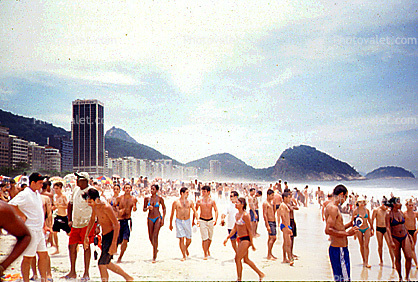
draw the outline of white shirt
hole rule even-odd
[[[236,219],[235,218],[235,217],[238,212],[238,211],[235,206],[235,204],[230,201],[229,202],[225,209],[226,221],[227,225],[227,229],[231,229],[234,227]]]
[[[72,219],[73,223],[72,227],[77,228],[82,228],[88,225],[89,222],[91,217],[92,212],[92,208],[87,204],[87,201],[82,198],[82,195],[90,188],[94,188],[90,186],[83,190],[82,191],[80,187],[76,186],[73,191],[70,201],[73,205],[72,212]]]
[[[17,206],[23,213],[27,218],[25,225],[29,228],[38,231],[42,231],[44,223],[44,214],[42,200],[41,196],[39,191],[34,192],[30,187],[26,187],[26,188],[15,196],[9,203],[10,205]]]

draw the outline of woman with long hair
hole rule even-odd
[[[251,227],[251,219],[249,214],[245,211],[246,207],[246,199],[242,197],[236,202],[235,206],[238,210],[235,219],[235,224],[233,228],[228,236],[224,241],[225,247],[227,242],[237,231],[237,239],[238,245],[235,257],[235,261],[237,270],[237,281],[242,281],[242,260],[252,268],[259,276],[260,282],[265,275],[265,274],[258,269],[254,263],[249,259],[248,254],[248,250],[251,245],[254,252],[256,250],[253,244],[253,235]]]
[[[369,247],[370,237],[374,235],[374,231],[373,226],[372,219],[371,215],[369,211],[366,207],[366,199],[363,197],[359,197],[356,204],[357,208],[353,210],[352,218],[353,224],[359,228],[357,232],[356,231],[356,236],[359,242],[360,250],[363,261],[363,266],[371,269],[371,265],[368,263],[369,253]]]
[[[405,226],[405,216],[401,210],[402,205],[399,198],[395,197],[392,197],[387,204],[391,209],[386,215],[386,229],[390,239],[391,246],[393,249],[395,257],[395,263],[396,269],[398,273],[400,282],[402,280],[401,265],[401,250],[402,248],[405,258],[406,281],[409,281],[409,277],[411,266],[411,261],[413,256],[412,252],[413,240],[411,236],[408,232]]]
[[[147,223],[148,227],[149,239],[153,247],[153,258],[152,262],[155,263],[156,261],[158,249],[158,237],[160,228],[163,226],[166,213],[166,207],[164,203],[164,199],[157,195],[159,188],[158,184],[152,184],[151,187],[151,196],[144,199],[144,204],[143,211],[146,212],[148,211]],[[160,206],[162,209],[162,216],[160,210]]]

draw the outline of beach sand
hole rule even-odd
[[[146,213],[142,212],[143,199],[140,199],[137,212],[133,212],[133,228],[127,250],[120,266],[137,280],[147,281],[176,280],[209,280],[232,281],[236,280],[236,269],[234,261],[234,253],[229,241],[227,246],[223,246],[223,241],[227,235],[227,228],[219,225],[215,226],[213,241],[210,249],[212,257],[207,260],[203,260],[200,232],[193,233],[192,242],[189,248],[190,256],[185,262],[180,261],[181,255],[174,227],[173,231],[168,230],[172,199],[167,197],[166,202],[168,214],[165,219],[165,224],[160,231],[157,263],[152,263],[152,247],[148,238]],[[333,280],[332,272],[328,256],[329,239],[324,233],[325,224],[321,221],[319,205],[315,203],[306,208],[301,207],[299,211],[295,211],[295,217],[298,233],[295,239],[294,252],[299,258],[292,267],[287,264],[282,264],[282,236],[280,230],[278,238],[273,248],[273,254],[278,257],[278,261],[270,261],[266,259],[267,249],[267,232],[262,219],[259,224],[258,231],[261,236],[253,240],[257,251],[250,250],[249,257],[266,275],[265,280]],[[349,244],[351,263],[351,280],[399,280],[396,271],[392,270],[387,245],[384,246],[384,267],[379,267],[376,236],[373,236],[370,243],[370,259],[371,269],[363,268],[359,249],[357,241],[350,237]],[[68,236],[63,232],[59,233],[60,254],[51,256],[51,262],[53,278],[57,280],[69,271],[68,242]],[[10,249],[14,239],[9,236],[0,236],[0,260]],[[97,264],[92,255],[90,270],[90,276],[92,280],[101,280]],[[257,274],[244,264],[243,269],[243,280],[258,280]],[[77,262],[77,273],[79,278],[83,273],[83,252],[80,245]],[[19,258],[5,273],[19,273],[21,259]],[[226,199],[216,200],[221,215]],[[109,271],[111,281],[120,281],[122,277]],[[413,266],[410,277],[413,281],[417,279],[417,270]],[[53,253],[56,248],[49,248],[49,253]],[[344,216],[344,222],[348,222],[348,216]],[[221,220],[219,214],[218,225]],[[115,255],[113,262],[117,259]]]

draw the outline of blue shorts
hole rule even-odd
[[[132,223],[131,219],[121,219],[123,220],[119,220],[120,226],[119,234],[118,237],[117,244],[120,244],[124,241],[122,240],[127,240],[129,243],[130,233],[131,223]]]
[[[231,237],[230,238],[231,241],[234,240],[238,239],[237,238],[237,232],[235,232],[235,234]],[[232,230],[233,229],[228,229],[228,234],[230,234]]]
[[[260,211],[256,210],[255,211],[257,215],[257,219],[256,220],[255,215],[253,211],[251,209],[250,212],[251,222],[258,222],[259,220],[259,212]]]
[[[335,281],[351,281],[350,274],[350,263],[349,252],[347,247],[334,247],[330,246],[329,249],[329,254],[330,260],[332,267]]]
[[[269,226],[271,231],[271,233],[269,233],[269,236],[276,236],[277,234],[277,228],[276,221],[268,221]]]

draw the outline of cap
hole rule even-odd
[[[36,172],[32,173],[29,177],[29,183],[31,183],[33,181],[37,182],[38,181],[43,180],[47,177],[41,175],[40,173]],[[22,178],[22,183],[27,184]]]
[[[89,180],[89,174],[86,172],[81,172],[77,173],[77,172],[73,174],[78,178],[76,179],[84,179]]]

